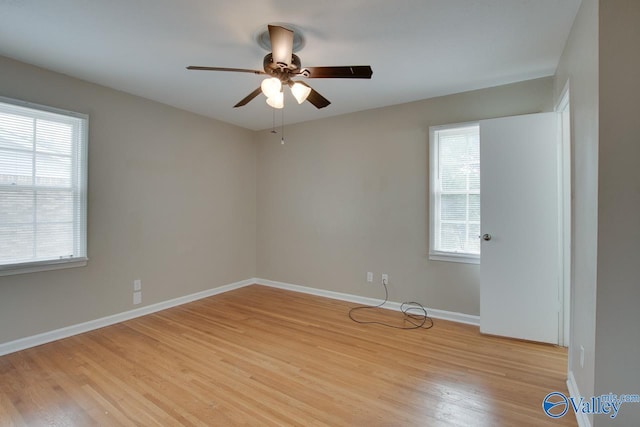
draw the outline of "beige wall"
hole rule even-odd
[[[261,278],[371,297],[383,297],[379,274],[390,274],[390,299],[396,301],[416,300],[432,308],[477,315],[479,311],[479,266],[428,260],[428,205],[428,126],[552,110],[552,78],[530,81],[346,115],[290,126],[285,129],[286,145],[280,145],[280,136],[264,131],[258,136],[258,226],[257,273]],[[366,283],[366,271],[375,272],[375,284]]]
[[[144,305],[157,302],[250,278],[255,276],[256,150],[252,132],[140,98],[0,57],[0,95],[90,114],[89,165],[88,267],[0,277],[0,343],[132,309],[132,281],[142,279]]]
[[[599,72],[599,172],[598,235],[595,394],[616,393],[640,394],[640,277],[638,270],[640,263],[640,166],[640,125],[638,104],[640,99],[640,2],[636,0],[600,1],[599,18],[600,63]],[[619,416],[613,421],[603,417],[596,417],[595,425],[640,426],[640,403],[623,405]]]
[[[572,128],[572,273],[571,333],[570,367],[575,377],[580,393],[585,396],[592,396],[594,389],[595,325],[596,294],[598,197],[598,0],[583,0],[564,50],[554,81],[556,100],[560,97],[562,91],[568,80],[570,85]],[[579,364],[580,346],[585,347],[585,361],[583,369]]]

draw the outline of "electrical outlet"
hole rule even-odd
[[[373,281],[373,272],[367,272],[367,281],[368,283],[372,283]]]
[[[139,291],[133,293],[133,304],[136,305],[140,304],[142,300],[142,295],[141,291]]]
[[[134,287],[133,286],[134,291],[141,291],[141,280],[139,279],[135,279],[133,283]]]
[[[387,285],[389,284],[389,275],[383,273],[382,276],[382,282]]]
[[[580,368],[584,368],[585,355],[585,351],[584,346],[581,345],[580,347],[580,351],[579,360]]]

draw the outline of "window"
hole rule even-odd
[[[473,123],[434,127],[430,128],[430,157],[431,161],[430,174],[430,259],[474,263],[479,263],[480,251],[480,165],[479,142],[479,124]]]
[[[0,98],[0,275],[86,265],[87,137],[88,117],[84,115],[4,98]]]

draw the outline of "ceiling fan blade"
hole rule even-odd
[[[307,67],[301,70],[300,74],[309,78],[349,78],[370,79],[373,73],[371,67],[367,65],[368,66],[340,66],[318,67]]]
[[[238,72],[250,73],[257,74],[266,74],[264,71],[248,69],[233,68],[217,67],[195,66],[188,66],[187,69],[190,70],[194,70],[215,71]]]
[[[240,107],[245,105],[248,103],[261,93],[261,88],[259,87],[251,93],[240,101],[235,105],[234,104],[234,108]]]
[[[291,65],[293,49],[294,32],[283,27],[278,26],[268,25],[268,29],[270,38],[273,61],[277,64],[283,67],[287,67]]]
[[[305,100],[312,104],[319,109],[326,107],[332,103],[316,91],[307,84],[298,80],[296,83],[299,83],[311,89],[311,91]]]

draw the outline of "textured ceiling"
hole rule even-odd
[[[291,23],[303,31],[306,44],[298,53],[304,66],[371,65],[374,73],[371,80],[310,79],[305,81],[333,103],[320,111],[308,103],[298,105],[290,94],[285,97],[284,119],[287,124],[552,75],[555,69],[581,0],[356,0],[331,1],[275,0],[250,1],[192,0],[0,0],[0,54],[75,77],[134,94],[254,130],[269,128],[274,117],[262,94],[245,107],[233,109],[234,104],[259,86],[263,77],[251,74],[195,71],[184,70],[186,65],[196,65],[260,69],[265,52],[257,44],[254,37],[270,23]]]

